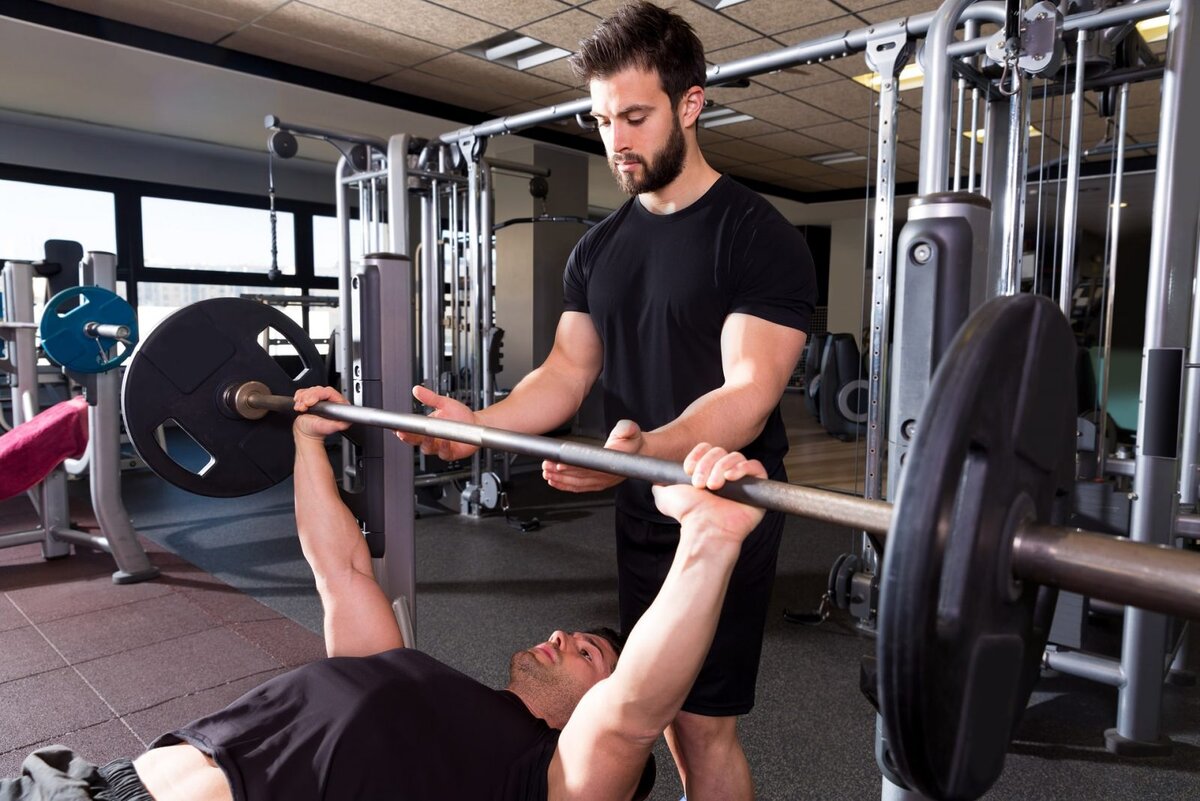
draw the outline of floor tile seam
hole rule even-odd
[[[82,616],[124,607],[139,603],[144,603],[167,597],[168,593],[130,600],[110,605],[40,621],[45,624],[71,620]],[[17,607],[28,620],[33,621],[20,607],[16,600],[9,598],[10,602]],[[30,589],[39,589],[38,585],[32,587],[22,588],[22,591]]]
[[[53,739],[58,742],[70,736],[89,729],[109,723],[120,719],[117,715],[110,718],[73,729],[55,734],[52,738],[39,738],[24,744],[16,746],[0,752],[0,757],[6,756],[10,754],[29,750],[34,746],[49,739]],[[144,749],[146,743],[134,733],[133,733],[135,737]]]
[[[110,712],[114,718],[120,718],[120,714],[97,689],[78,669],[66,656],[53,641],[51,641],[38,625],[32,621],[26,613],[18,605],[18,610],[29,622],[31,626],[43,639],[58,656],[68,668],[69,667]],[[122,723],[144,747],[144,742],[122,719]]]
[[[269,674],[277,670],[284,669],[282,665],[258,671],[242,676],[225,680],[209,686],[188,691],[180,695],[171,697],[140,708],[127,711],[119,716],[122,720],[131,716],[145,713],[171,703],[230,685],[234,683]],[[139,742],[146,743],[139,737]]]
[[[216,622],[205,628],[174,635],[143,644],[132,648],[119,650],[94,656],[68,663],[71,667],[87,665],[100,660],[123,654],[133,654],[138,651],[183,639],[187,637],[201,634],[228,627]]]
[[[231,632],[256,650],[277,663],[277,667],[285,669],[289,667],[285,660],[266,649],[263,645],[251,639],[239,629],[247,624],[267,621],[244,621],[239,623],[228,626]],[[278,618],[272,618],[268,620],[282,620],[294,623],[302,628],[307,632],[307,628],[285,616]]]

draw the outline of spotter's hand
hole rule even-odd
[[[477,450],[477,446],[413,433],[395,432],[401,441],[420,449],[421,453],[428,455],[434,455],[447,462],[463,459],[472,455]],[[413,387],[413,395],[422,404],[434,409],[429,416],[433,418],[473,424],[478,424],[475,414],[469,407],[459,401],[440,395],[421,385]]]
[[[542,465],[543,477],[552,488],[570,492],[591,492],[606,489],[623,481],[624,477],[551,461],[544,461]],[[621,420],[614,427],[603,447],[628,453],[639,453],[644,444],[643,433],[636,423],[630,420]]]

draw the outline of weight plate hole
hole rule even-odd
[[[258,333],[256,339],[259,344],[291,378],[294,383],[301,380],[309,370],[311,366],[305,364],[292,340],[272,326],[267,326]]]
[[[198,476],[204,476],[216,463],[215,457],[202,447],[190,433],[174,419],[168,419],[157,430],[155,435],[167,456],[181,468]]]

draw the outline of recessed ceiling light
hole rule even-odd
[[[1135,25],[1137,29],[1147,43],[1152,43],[1164,40],[1167,38],[1169,30],[1169,18],[1166,14],[1162,16],[1151,18],[1140,21]]]
[[[492,63],[502,64],[516,70],[524,70],[568,56],[571,51],[550,45],[528,36],[513,32],[509,32],[477,43],[463,49],[467,52]]]
[[[829,166],[839,164],[866,160],[866,156],[852,151],[841,151],[832,153],[820,154],[807,157],[812,162],[825,166]]]
[[[975,142],[980,143],[984,142],[985,138],[985,129],[979,129],[974,132],[974,136],[970,131],[965,131],[962,135],[966,138],[975,140]],[[1043,133],[1031,124],[1029,127],[1029,138],[1041,137]]]
[[[899,74],[899,91],[904,91],[921,87],[923,83],[923,70],[915,61],[906,65]],[[875,91],[881,91],[883,81],[880,73],[872,72],[852,77],[854,81]]]
[[[715,106],[702,112],[698,119],[700,126],[707,129],[753,120],[754,116],[738,112],[734,109],[726,107]]]

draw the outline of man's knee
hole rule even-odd
[[[702,715],[680,711],[671,725],[676,737],[684,749],[689,751],[706,750],[713,748],[726,748],[737,745],[737,716],[723,716],[719,717]]]

